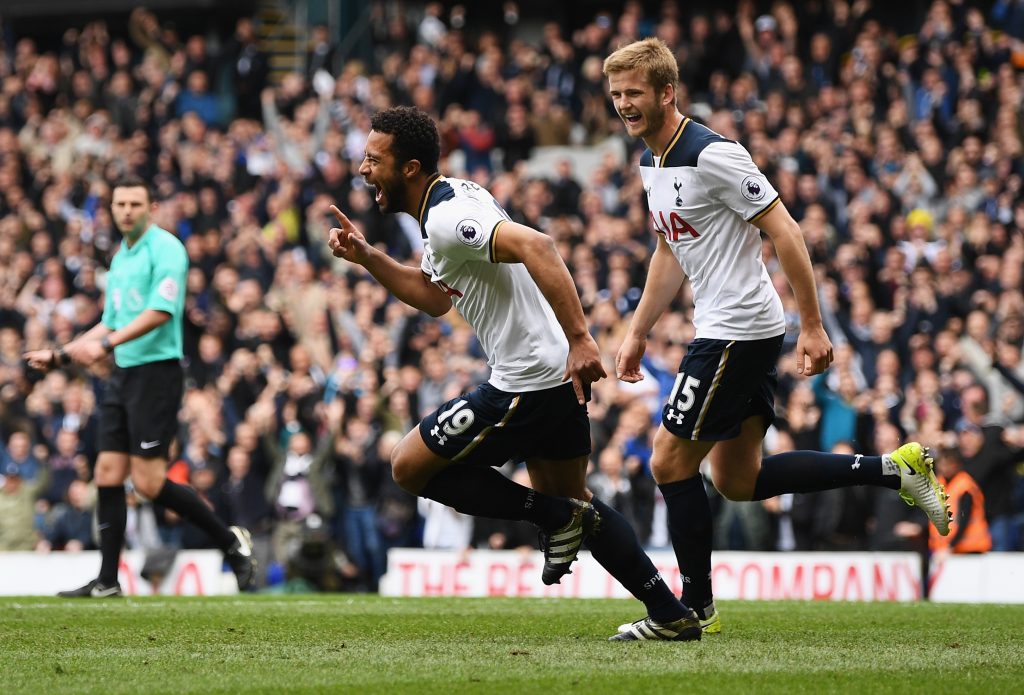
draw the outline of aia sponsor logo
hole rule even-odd
[[[450,286],[445,282],[440,280],[436,280],[435,284],[450,297],[463,298],[464,294],[457,289]]]
[[[666,240],[671,241],[679,241],[684,239],[687,235],[695,239],[700,237],[700,233],[675,211],[670,211],[667,216],[663,211],[659,211],[656,215],[652,210],[651,215],[655,228],[666,236]]]

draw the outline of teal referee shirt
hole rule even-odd
[[[171,319],[148,333],[114,348],[115,364],[123,368],[183,357],[183,320],[186,278],[189,262],[185,247],[177,237],[156,225],[150,225],[131,248],[124,241],[114,256],[106,280],[107,284],[102,323],[112,330],[122,329],[146,309],[160,310],[171,315]]]

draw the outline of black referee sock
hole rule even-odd
[[[192,489],[166,479],[158,495],[154,498],[154,502],[174,511],[206,533],[223,552],[229,550],[236,540],[235,536],[221,520],[216,516],[212,510]]]
[[[454,464],[446,467],[433,476],[420,492],[420,496],[437,501],[467,515],[508,520],[528,520],[547,531],[553,531],[565,525],[572,516],[572,505],[567,499],[548,496],[514,482],[492,467]]]
[[[792,451],[763,458],[752,500],[762,500],[786,493],[806,493],[860,485],[878,486],[899,489],[901,482],[898,467],[885,460],[889,457],[836,454],[812,451]]]
[[[701,611],[713,600],[711,581],[712,515],[703,477],[699,474],[691,478],[659,485],[666,504],[669,532],[681,576],[684,604]]]
[[[98,486],[97,517],[100,540],[101,565],[98,577],[101,584],[108,586],[117,583],[120,555],[124,542],[127,517],[127,505],[124,484],[116,486]]]
[[[643,550],[633,528],[621,514],[594,496],[591,501],[601,517],[597,530],[586,539],[585,544],[597,561],[636,598],[644,603],[651,618],[660,622],[671,622],[685,617],[688,611],[668,587],[650,559]]]

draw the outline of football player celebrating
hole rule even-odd
[[[399,300],[437,317],[455,307],[474,329],[489,359],[490,379],[471,392],[445,403],[407,434],[392,454],[393,477],[402,488],[471,515],[532,522],[541,527],[545,560],[542,577],[545,584],[557,583],[568,570],[584,541],[597,561],[646,606],[667,639],[698,640],[702,633],[695,614],[673,595],[648,557],[626,519],[589,493],[584,484],[591,439],[586,404],[591,383],[605,376],[595,341],[590,336],[572,279],[550,237],[510,220],[490,193],[472,181],[442,177],[438,172],[439,134],[429,115],[413,108],[396,107],[374,115],[359,172],[373,189],[381,212],[407,212],[418,221],[425,246],[420,268],[404,266],[371,246],[341,211],[331,206],[339,225],[329,231],[329,246],[335,256],[361,265]],[[493,468],[511,459],[526,461],[533,489],[515,483]]]
[[[774,394],[778,381],[776,368],[785,334],[784,308],[762,261],[760,229],[771,239],[800,311],[800,332],[795,351],[797,372],[806,376],[821,374],[833,360],[832,346],[822,324],[810,260],[799,227],[745,148],[681,114],[676,106],[677,62],[663,41],[651,38],[620,47],[603,62],[611,99],[629,135],[642,138],[648,148],[640,158],[640,170],[657,236],[643,294],[616,358],[616,375],[625,383],[643,379],[640,366],[650,328],[678,295],[685,276],[692,285],[696,334],[680,366],[654,441],[651,469],[666,502],[670,535],[683,579],[685,601],[697,610],[705,632],[721,632],[721,622],[713,602],[711,579],[712,516],[699,466],[708,457],[713,484],[729,500],[762,500],[786,493],[810,492],[857,485],[874,485],[896,489],[906,502],[920,506],[944,536],[948,531],[948,507],[927,449],[912,441],[885,456],[843,455],[798,450],[761,459],[762,439],[774,419]],[[658,621],[650,616],[620,629],[621,634],[637,639],[659,638]]]

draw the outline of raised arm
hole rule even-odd
[[[453,307],[450,298],[434,285],[420,269],[403,265],[369,245],[364,237],[338,208],[332,205],[330,209],[337,219],[339,226],[329,230],[328,245],[334,256],[363,266],[377,281],[402,302],[436,317],[444,315]]]

